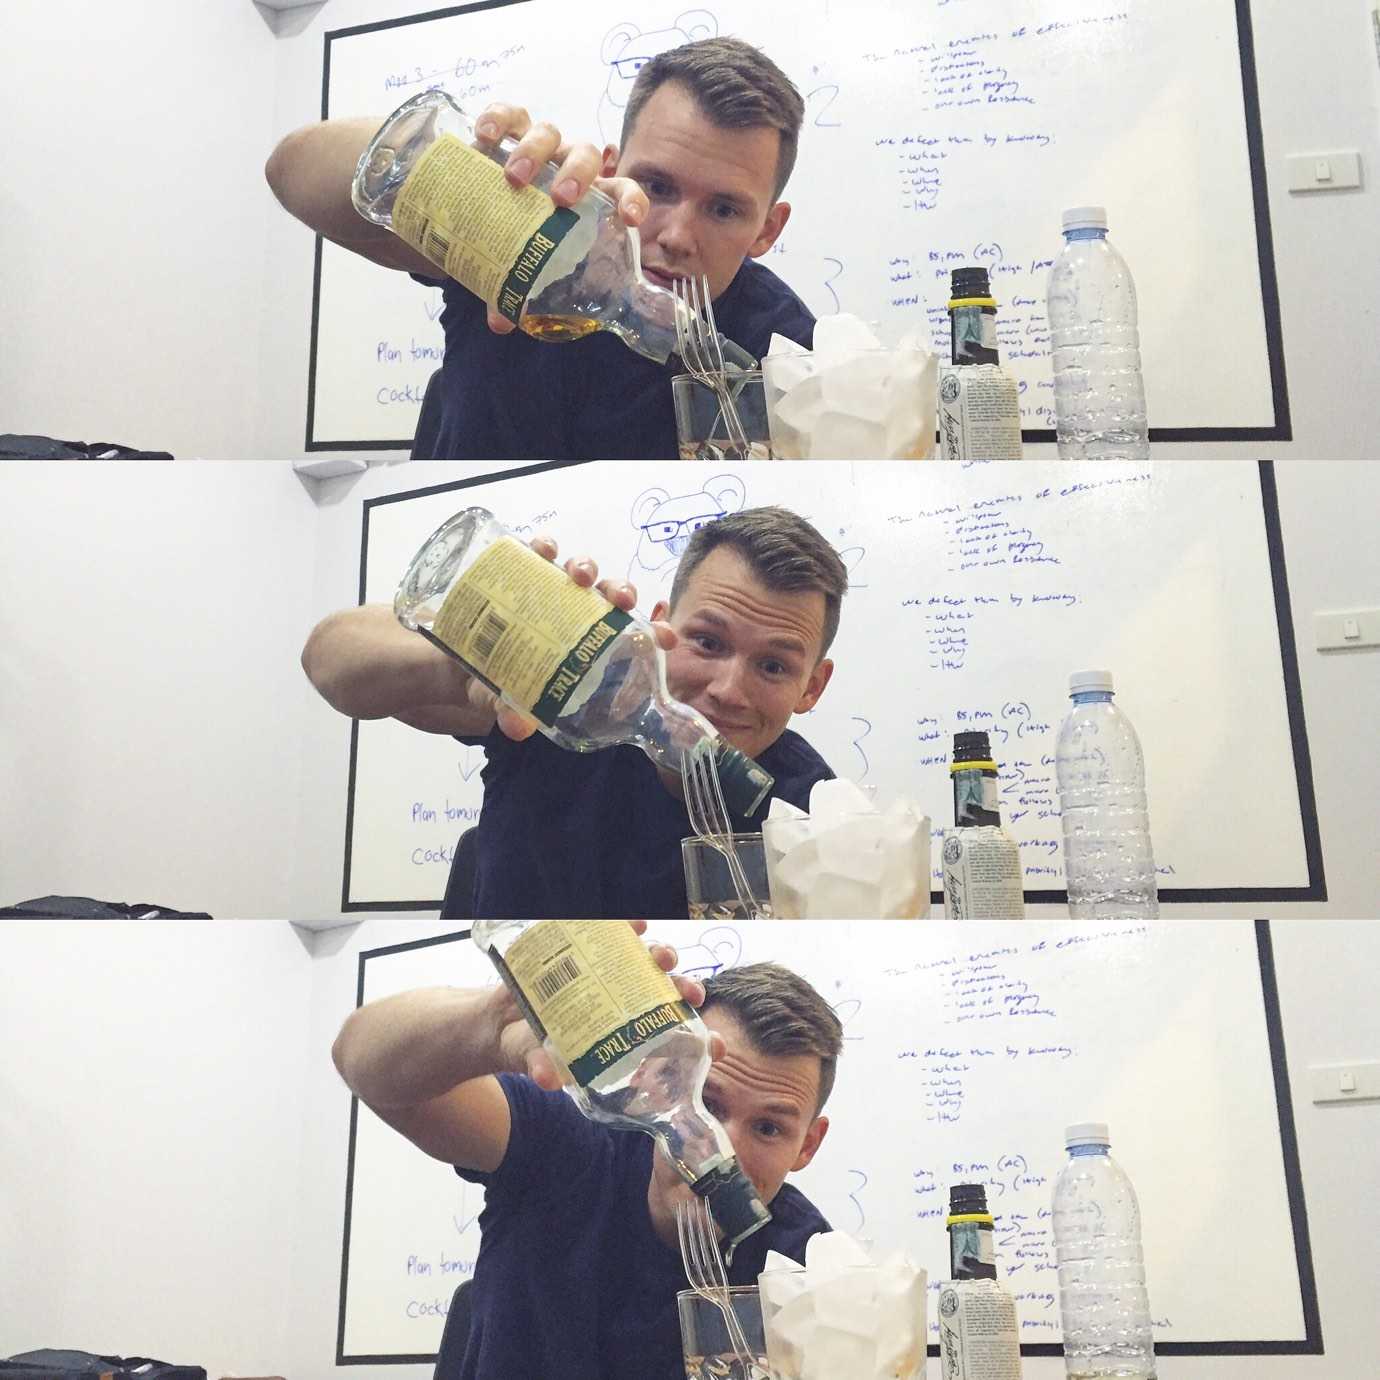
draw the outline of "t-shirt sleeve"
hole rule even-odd
[[[508,1101],[511,1121],[509,1143],[504,1159],[495,1171],[486,1172],[455,1166],[459,1177],[502,1195],[529,1197],[544,1194],[569,1194],[573,1180],[598,1166],[606,1134],[587,1119],[565,1092],[547,1092],[526,1076],[502,1072],[497,1078]]]

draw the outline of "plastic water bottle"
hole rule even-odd
[[[1081,207],[1063,212],[1065,246],[1053,263],[1047,286],[1047,307],[1052,343],[1058,454],[1061,459],[1142,461],[1149,458],[1148,428],[1138,332],[1136,292],[1129,267],[1107,237],[1107,219],[1104,207]]]
[[[1113,702],[1113,681],[1110,671],[1079,671],[1070,676],[1071,709],[1061,728],[1056,749],[1056,771],[1064,841],[1063,858],[1070,914],[1075,919],[1139,919],[1159,916],[1154,855],[1149,829],[1142,750],[1134,727]]]
[[[1141,1245],[1139,1205],[1129,1178],[1110,1155],[1107,1125],[1089,1122],[1069,1127],[1065,1133],[1069,1157],[1054,1185],[1052,1222],[1057,1258],[1063,1344],[1068,1380],[1152,1380],[1157,1375]]]

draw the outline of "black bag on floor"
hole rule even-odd
[[[174,456],[165,452],[149,452],[116,443],[67,441],[41,436],[10,434],[0,434],[0,460],[126,459],[133,460],[173,460]]]
[[[0,918],[134,919],[162,919],[166,918],[211,919],[210,914],[182,912],[152,903],[130,903],[106,902],[87,897],[48,896],[16,903],[7,907],[0,907]]]
[[[176,1365],[147,1358],[122,1358],[75,1351],[43,1349],[19,1354],[0,1362],[0,1380],[132,1380],[208,1380],[205,1368]]]

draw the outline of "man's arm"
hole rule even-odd
[[[347,1019],[331,1050],[335,1065],[350,1089],[382,1119],[433,1158],[468,1169],[491,1173],[506,1155],[511,1126],[508,1103],[495,1073],[525,1066],[520,1054],[524,1044],[533,1049],[536,1041],[519,1017],[520,1030],[507,1018],[517,1014],[505,987],[487,991],[435,988],[402,993],[359,1008]]]
[[[503,984],[488,990],[433,988],[406,992],[358,1007],[346,1020],[331,1050],[335,1065],[350,1089],[380,1117],[433,1158],[471,1170],[491,1173],[503,1163],[512,1130],[508,1101],[495,1075],[503,1071],[524,1073],[549,1091],[560,1087],[560,1076]],[[683,999],[698,1008],[706,996],[702,983],[692,978],[672,977]],[[658,966],[669,973],[678,959],[674,948],[653,943],[651,953]],[[711,1057],[723,1057],[723,1040],[713,1035]],[[645,934],[646,922],[633,922],[634,931]]]
[[[396,718],[426,732],[484,737],[497,720],[493,693],[469,676],[459,664],[421,636],[399,624],[391,605],[366,605],[331,614],[314,628],[302,653],[302,666],[315,688],[337,711],[356,719]]]
[[[275,147],[264,172],[276,197],[291,214],[331,241],[384,267],[436,277],[442,272],[388,229],[365,219],[354,207],[351,197],[352,180],[361,154],[385,121],[382,117],[319,122],[290,133]]]

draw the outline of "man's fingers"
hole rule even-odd
[[[683,999],[693,1007],[697,1008],[703,1004],[706,995],[703,983],[697,979],[674,974],[672,979]]]
[[[540,1047],[536,1047],[527,1053],[526,1060],[528,1075],[542,1088],[552,1091],[558,1091],[562,1086],[562,1079],[555,1065],[545,1050]]]
[[[710,1048],[711,1061],[718,1061],[725,1057],[727,1050],[727,1046],[723,1036],[716,1032],[711,1031]]]
[[[602,160],[601,152],[591,144],[585,143],[565,148],[557,149],[551,158],[560,160],[560,165],[550,190],[550,195],[557,204],[568,206],[578,201],[589,189],[600,172]]]
[[[516,330],[517,326],[513,322],[496,311],[491,307],[486,307],[486,320],[488,327],[492,332],[505,335]]]
[[[519,742],[524,741],[534,735],[538,730],[537,721],[499,701],[496,704],[496,723],[500,731],[511,740]]]
[[[538,534],[531,539],[529,544],[532,549],[549,561],[554,561],[558,552],[557,542],[547,534]]]
[[[636,226],[644,221],[650,208],[650,202],[644,190],[633,179],[622,177],[600,177],[593,180],[593,185],[613,200],[617,206],[619,215],[625,224]]]
[[[476,133],[482,142],[495,143],[505,136],[521,139],[528,131],[531,125],[530,117],[525,108],[494,102],[484,109],[476,122]]]
[[[591,587],[596,583],[598,570],[596,563],[588,557],[572,557],[565,562],[565,570],[572,580],[583,587]]]
[[[636,601],[636,592],[634,587],[625,582],[610,579],[599,582],[597,589],[602,596],[617,607],[630,611],[634,608]]]
[[[674,648],[679,642],[679,636],[671,625],[663,620],[652,620],[651,625],[657,642],[663,651],[668,651]]]

